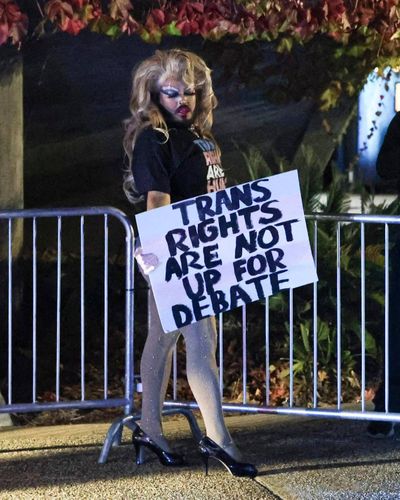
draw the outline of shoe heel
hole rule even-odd
[[[249,477],[254,478],[258,473],[256,468],[253,464],[240,462],[234,458],[220,446],[206,436],[199,442],[199,451],[200,453],[206,468],[206,476],[208,469],[208,460],[210,457],[220,462],[232,475],[242,477]]]
[[[136,458],[136,465],[140,465],[144,463],[144,449],[141,445],[140,443],[136,443],[136,442],[134,443]]]
[[[205,471],[205,475],[208,476],[208,464],[209,456],[206,454],[201,454],[201,457],[204,465]]]
[[[162,465],[167,466],[182,466],[186,464],[183,456],[179,454],[164,450],[158,445],[145,433],[138,427],[134,431],[132,438],[132,442],[134,446],[136,455],[136,464],[139,465],[144,463],[145,459],[145,453],[147,449],[156,455]]]

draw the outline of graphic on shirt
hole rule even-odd
[[[226,188],[226,179],[225,174],[221,166],[220,154],[215,145],[212,141],[205,139],[196,139],[194,142],[200,147],[202,151],[205,158],[207,169],[207,192],[211,193],[215,191],[221,190]]]

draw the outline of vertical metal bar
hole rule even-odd
[[[364,413],[365,409],[365,378],[366,380],[365,372],[366,368],[365,359],[365,333],[366,335],[365,326],[365,301],[366,297],[365,290],[365,225],[362,221],[361,226],[361,292],[361,409]]]
[[[317,282],[314,282],[313,285],[313,408],[317,408],[318,404],[318,289]],[[316,219],[314,222],[314,259],[316,267],[318,262],[318,224]]]
[[[265,371],[266,389],[266,393],[265,400],[266,406],[269,406],[270,398],[270,368],[269,370],[270,364],[270,332],[269,309],[269,298],[268,295],[265,299]]]
[[[9,217],[8,222],[8,404],[12,404],[12,326],[13,328],[12,319],[12,255],[12,221]]]
[[[58,211],[32,210],[24,211],[20,217],[27,218],[32,218],[32,245],[33,249],[32,266],[32,342],[33,358],[32,371],[33,375],[32,388],[32,398],[36,403],[37,393],[37,380],[35,367],[38,363],[37,350],[38,269],[37,244],[37,236],[38,232],[37,217],[58,217],[57,254],[57,345],[60,346],[61,335],[60,324],[61,297],[62,237],[62,214],[78,216],[82,219],[80,228],[81,238],[81,358],[82,400],[85,399],[85,264],[85,241],[84,220],[85,214],[91,214],[89,209],[64,210]],[[126,328],[125,391],[126,397],[125,411],[133,407],[133,328],[134,324],[133,295],[133,285],[134,281],[132,260],[133,254],[133,231],[128,221],[123,219],[126,232],[127,252],[126,295]],[[12,405],[13,391],[13,267],[13,230],[14,218],[20,216],[19,211],[1,214],[8,222],[8,261],[7,265],[8,271],[7,338],[8,342],[7,351],[7,375],[8,379],[7,396],[7,404]],[[60,356],[56,361],[56,383],[59,387],[60,367],[61,348],[57,348],[56,356]],[[93,215],[99,215],[94,210]],[[59,388],[55,391],[59,394]]]
[[[337,407],[339,411],[341,408],[341,224],[339,221],[337,224],[337,267],[336,271],[337,277]]]
[[[133,231],[131,226],[125,226],[126,256],[125,296],[125,397],[128,402],[124,409],[125,416],[133,413],[134,403],[134,322],[134,256],[133,258],[134,236]]]
[[[218,330],[219,352],[219,384],[221,399],[223,396],[223,390],[224,386],[223,381],[224,357],[223,348],[223,338],[224,334],[223,329],[223,313],[218,314]]]
[[[85,251],[84,249],[85,245],[84,220],[84,216],[80,216],[80,257],[81,255],[80,264],[80,281],[81,295],[80,299],[81,325],[81,400],[84,401],[85,399],[85,295],[85,285],[84,281],[85,267]]]
[[[61,365],[60,361],[61,353],[61,282],[62,278],[61,269],[62,243],[62,218],[58,215],[57,222],[57,291],[56,293],[57,297],[56,301],[57,306],[56,319],[56,401],[58,402],[60,399],[60,383]]]
[[[293,290],[291,287],[289,290],[289,370],[290,374],[289,395],[289,406],[292,407],[294,398],[294,385],[293,362],[294,352],[293,333]]]
[[[389,289],[390,283],[389,264],[389,227],[387,223],[385,225],[385,249],[384,253],[385,257],[385,320],[384,343],[384,368],[385,408],[385,413],[389,412],[389,327],[390,309],[389,305],[390,295]]]
[[[246,404],[247,400],[247,325],[246,306],[242,306],[242,346],[243,358],[242,362],[243,372],[243,404]]]
[[[37,398],[37,388],[36,384],[37,380],[37,221],[35,216],[32,221],[32,403],[36,402]]]
[[[104,399],[108,399],[108,325],[108,288],[109,284],[108,267],[108,258],[109,254],[108,239],[108,216],[106,213],[104,216],[104,310],[103,314],[104,318],[104,357],[103,361],[104,379],[104,387],[103,391],[104,395]]]

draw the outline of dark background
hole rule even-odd
[[[128,108],[132,69],[136,63],[150,55],[158,48],[184,47],[199,53],[213,69],[214,86],[220,104],[215,113],[214,131],[222,150],[224,167],[228,169],[231,183],[248,180],[239,148],[245,148],[249,143],[258,147],[272,163],[276,154],[292,159],[307,127],[314,105],[310,100],[303,99],[282,104],[272,104],[265,98],[262,86],[245,85],[246,76],[231,70],[228,76],[218,53],[218,46],[196,37],[164,39],[160,47],[144,43],[138,37],[124,38],[115,41],[92,33],[83,33],[76,37],[60,34],[31,43],[25,47],[24,61],[25,207],[95,205],[114,205],[131,212],[132,207],[125,201],[121,186],[121,172],[124,160],[122,146],[123,120],[129,116]]]

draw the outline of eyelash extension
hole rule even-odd
[[[160,92],[167,96],[169,98],[175,98],[179,96],[179,92],[173,90],[165,89],[161,89]],[[184,95],[189,96],[193,96],[195,95],[195,91],[186,91],[185,90]]]

